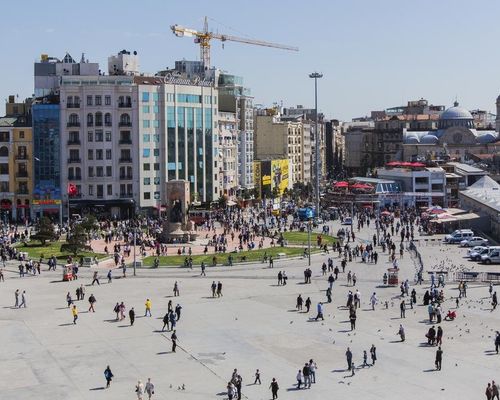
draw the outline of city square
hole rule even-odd
[[[121,278],[121,269],[114,270],[112,283],[106,283],[107,267],[99,266],[100,284],[91,285],[93,272],[82,268],[77,281],[61,282],[61,269],[48,272],[43,265],[41,275],[19,278],[14,262],[8,262],[0,296],[0,303],[3,308],[1,339],[6,346],[2,355],[2,394],[8,397],[15,396],[25,399],[45,398],[106,399],[133,398],[136,381],[151,379],[155,386],[155,398],[226,398],[226,386],[235,367],[243,378],[242,395],[249,399],[270,399],[269,385],[273,377],[279,382],[279,398],[322,398],[326,396],[361,396],[372,399],[404,396],[410,399],[435,395],[445,398],[475,398],[484,390],[486,382],[494,378],[498,363],[494,343],[498,322],[498,311],[492,311],[487,283],[472,283],[456,311],[457,282],[446,282],[443,314],[452,308],[458,315],[455,321],[443,321],[443,368],[437,372],[434,363],[436,347],[427,345],[425,335],[429,327],[427,309],[422,304],[423,293],[429,288],[429,279],[415,286],[416,260],[407,250],[400,262],[399,282],[409,279],[410,287],[417,290],[417,303],[412,309],[407,305],[406,318],[400,318],[400,289],[383,285],[382,276],[391,266],[387,256],[378,249],[380,256],[377,264],[352,260],[334,284],[332,303],[326,303],[327,276],[322,276],[321,264],[330,257],[340,267],[338,254],[314,254],[311,259],[312,284],[304,284],[303,272],[307,265],[307,258],[276,260],[273,269],[264,263],[237,264],[232,267],[208,267],[205,276],[200,276],[200,268],[164,267],[156,269],[138,269],[136,277]],[[450,268],[489,269],[464,259],[465,249],[441,243],[439,236],[427,241],[425,236],[416,239],[427,272],[445,261]],[[171,331],[160,332],[169,299],[183,307],[181,317],[177,325],[178,347],[176,353],[171,352]],[[74,325],[65,297],[69,290],[72,294],[81,283],[85,288],[87,299],[92,293],[96,298],[95,313],[87,313],[88,301],[74,301],[79,310],[78,322]],[[296,389],[295,373],[311,358],[317,363],[316,382],[310,389]],[[350,330],[348,311],[345,307],[347,291],[357,289],[361,292],[361,304],[354,332]],[[129,318],[117,321],[113,309],[114,303],[125,302],[127,312],[133,306],[138,318],[131,327]],[[16,288],[27,291],[27,308],[12,308]],[[300,294],[313,300],[310,313],[296,311],[296,298]],[[377,364],[363,366],[363,350],[368,351],[373,344],[377,349]],[[356,232],[356,243],[367,243],[375,231],[372,227]],[[213,299],[210,287],[213,281],[223,282],[222,297]],[[106,390],[103,372],[108,364],[115,375],[110,388]],[[346,369],[346,347],[352,350],[355,375]],[[277,286],[277,273],[284,270],[289,278],[286,286]],[[315,321],[317,302],[324,302],[324,320]],[[152,301],[152,317],[143,317],[146,298]],[[347,271],[357,274],[356,286],[347,286]],[[400,323],[405,327],[406,341],[401,343],[398,333]],[[375,291],[377,295],[376,311],[371,311],[370,296]],[[262,385],[253,385],[256,368],[261,372]],[[174,282],[179,286],[180,296],[173,297]],[[335,232],[340,226],[335,222],[331,227]]]

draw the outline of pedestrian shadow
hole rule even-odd
[[[202,297],[202,299],[217,299],[217,297],[209,296],[204,296],[206,297]]]
[[[290,309],[288,310],[286,311],[288,312],[297,312],[297,309]]]
[[[117,327],[122,328],[123,328],[131,326],[132,325],[120,325]]]
[[[268,286],[273,287],[279,287],[284,285],[276,284],[272,284]]]
[[[103,320],[103,322],[115,323],[120,321],[116,319],[115,319],[106,319],[108,320]]]
[[[496,351],[494,350],[488,350],[484,351],[485,355],[491,356],[493,355],[497,355]]]
[[[65,281],[62,280],[52,280],[54,281],[49,281],[49,283],[61,283]]]
[[[307,389],[304,387],[305,388],[300,388],[300,390],[297,386],[293,386],[286,389],[287,392],[294,391],[302,390],[303,389]]]
[[[103,390],[106,388],[104,387],[96,387],[94,388],[90,388],[89,391],[92,391]]]
[[[71,308],[69,307],[58,307],[60,308],[55,308],[55,310],[66,310]]]
[[[352,331],[350,330],[340,330],[336,332],[340,333],[347,333]]]
[[[160,355],[164,355],[172,353],[171,351],[169,352],[170,351],[166,351],[164,352],[158,352],[155,354]]]
[[[402,343],[402,341],[400,340],[393,340],[391,341],[387,342],[389,343]]]
[[[71,326],[76,324],[70,323],[66,323],[64,324],[60,324],[58,325],[62,327],[67,326]]]
[[[434,372],[437,370],[435,369],[425,369],[427,370],[423,370],[423,372]]]
[[[330,371],[333,373],[337,373],[346,372],[349,370],[347,369],[338,369]]]

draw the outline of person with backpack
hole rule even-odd
[[[94,295],[92,293],[88,299],[90,305],[88,311],[88,312],[93,311],[91,312],[95,312],[94,305],[96,303],[96,299]]]
[[[278,393],[279,387],[278,383],[275,378],[272,378],[272,383],[271,381],[270,387],[272,394],[272,399],[274,400],[278,398]]]
[[[109,366],[109,365],[105,368],[104,374],[106,381],[106,388],[109,388],[110,386],[111,381],[114,376]]]

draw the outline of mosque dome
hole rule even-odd
[[[406,142],[408,144],[419,144],[419,140],[418,136],[414,135],[409,135],[408,137],[407,135]]]
[[[494,133],[488,132],[477,137],[477,142],[481,144],[486,144],[494,142],[497,140],[497,136]]]
[[[439,139],[435,136],[431,134],[427,134],[420,139],[420,144],[437,144],[439,141]]]
[[[474,120],[472,115],[466,108],[460,107],[458,102],[455,102],[453,107],[449,108],[442,113],[439,119],[438,127],[441,129],[445,129],[450,127],[459,126],[469,128],[471,129],[474,128]]]

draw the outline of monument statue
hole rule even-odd
[[[181,201],[177,199],[172,202],[172,204],[170,214],[170,222],[173,223],[182,223],[183,221],[183,214]]]

